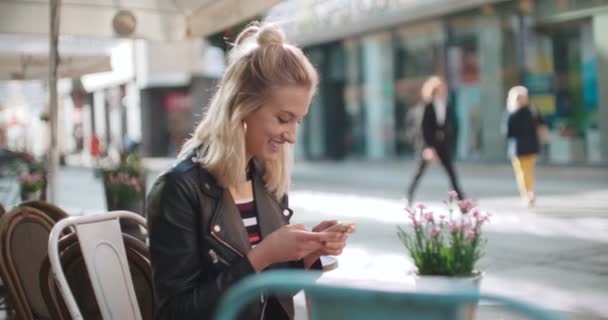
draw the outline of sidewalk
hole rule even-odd
[[[608,299],[608,277],[605,270],[608,265],[608,172],[605,168],[581,168],[542,166],[538,168],[538,206],[531,210],[522,207],[519,201],[511,167],[507,164],[456,163],[463,188],[468,196],[475,199],[483,210],[490,210],[494,215],[487,229],[488,242],[487,253],[479,265],[487,274],[482,283],[484,290],[536,302],[551,309],[558,310],[575,319],[607,319],[608,309],[604,302]],[[415,161],[394,161],[372,162],[353,161],[337,162],[299,162],[295,166],[293,188],[290,193],[290,206],[296,211],[291,223],[302,223],[310,227],[324,219],[354,220],[357,224],[357,232],[349,241],[349,246],[339,258],[339,267],[330,273],[336,276],[356,277],[362,275],[369,278],[389,280],[403,276],[412,265],[395,233],[396,225],[406,224],[404,189],[416,167]],[[59,205],[74,214],[105,210],[101,182],[93,177],[93,169],[84,167],[63,167],[60,174]],[[446,176],[438,166],[432,166],[422,180],[416,199],[434,207],[439,207],[449,188]],[[163,170],[169,167],[175,159],[155,158],[145,160],[150,172],[148,184]]]
[[[405,203],[405,190],[418,165],[414,160],[394,161],[297,161],[294,168],[292,191],[304,190],[373,197],[387,198]],[[608,168],[595,167],[541,166],[537,167],[537,183],[538,205],[533,212],[554,217],[581,216],[608,216]],[[503,210],[512,211],[521,211],[515,180],[510,163],[487,163],[457,162],[456,167],[461,185],[468,198],[483,202],[484,206],[496,204]],[[432,165],[427,170],[421,180],[415,200],[424,202],[440,200],[450,188],[447,177],[439,165]],[[144,164],[150,171],[147,184],[151,184],[158,174],[167,169],[177,160],[173,158],[144,158]],[[70,157],[67,168],[78,171],[92,172],[90,164],[83,163],[76,157]],[[94,186],[82,186],[94,194],[101,192]],[[92,205],[98,201],[86,202]],[[100,206],[93,206],[89,209],[96,209]]]

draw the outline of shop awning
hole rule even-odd
[[[0,53],[0,80],[36,80],[48,78],[49,68],[48,69],[49,61],[47,54],[42,54]],[[83,75],[98,72],[111,71],[110,57],[106,56],[86,56],[62,55],[59,60],[58,71],[58,78],[77,78]]]
[[[95,1],[75,0],[63,0],[60,9],[60,25],[59,34],[66,35],[107,38],[128,36],[142,39],[166,41],[182,39],[190,37],[203,37],[217,32],[248,19],[252,18],[270,8],[281,0],[177,0],[169,1],[147,0],[99,0]],[[2,0],[0,4],[0,33],[49,34],[49,16],[50,0]],[[122,35],[116,30],[128,31],[132,26],[133,32]]]

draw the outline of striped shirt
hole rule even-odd
[[[250,198],[239,199],[235,200],[236,206],[240,212],[243,223],[247,231],[250,244],[254,247],[256,245],[262,240],[258,221],[258,216],[254,198],[250,196]],[[247,168],[247,181],[251,182],[253,175],[250,164]]]
[[[258,222],[257,211],[254,199],[251,198],[249,199],[236,200],[236,206],[240,212],[243,223],[247,231],[250,244],[254,247],[256,245],[262,240],[261,237],[260,230]]]

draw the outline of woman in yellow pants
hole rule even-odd
[[[533,207],[535,203],[535,194],[534,190],[535,176],[535,165],[540,146],[537,134],[537,126],[543,123],[541,117],[529,107],[528,90],[522,86],[517,86],[510,89],[507,100],[507,109],[509,113],[507,125],[508,150],[512,163],[521,196],[524,203],[529,207]]]

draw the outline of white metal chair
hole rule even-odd
[[[131,219],[146,228],[146,220],[139,215],[128,211],[113,211],[111,212],[80,217],[72,217],[59,221],[52,229],[49,238],[49,257],[53,273],[58,283],[62,296],[73,319],[79,320],[83,318],[76,301],[69,286],[61,265],[58,246],[61,233],[65,228],[74,227],[76,231],[82,252],[99,308],[104,320],[115,319],[128,319],[141,320],[141,313],[136,297],[119,223],[119,219]]]

